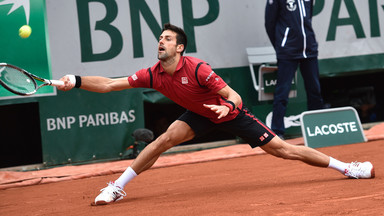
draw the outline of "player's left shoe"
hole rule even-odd
[[[121,200],[125,195],[126,197],[126,193],[124,190],[117,186],[115,186],[114,182],[109,182],[107,187],[104,188],[100,190],[101,192],[95,199],[94,203],[91,204],[94,205],[104,205]]]
[[[359,178],[366,179],[373,178],[375,177],[375,173],[374,168],[371,162],[351,162],[348,167],[349,168],[345,169],[345,175],[349,177],[350,178],[361,179]]]

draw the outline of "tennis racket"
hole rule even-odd
[[[39,89],[44,86],[50,85],[53,86],[63,86],[65,82],[57,80],[50,80],[42,78],[28,72],[27,71],[16,66],[5,63],[0,63],[0,83],[4,88],[13,93],[18,95],[25,96],[33,95]],[[37,81],[42,84],[38,85]]]

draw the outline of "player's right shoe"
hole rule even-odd
[[[117,186],[115,186],[114,182],[109,182],[107,187],[104,188],[100,190],[101,192],[95,199],[94,203],[91,204],[93,205],[104,205],[118,201],[122,199],[126,194],[124,190]]]
[[[350,178],[361,179],[359,178],[366,179],[373,178],[375,177],[375,173],[374,168],[371,162],[351,162],[345,171],[345,175],[349,177]]]

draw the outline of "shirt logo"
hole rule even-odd
[[[208,81],[214,73],[214,71],[212,71],[208,76],[206,79],[206,82],[208,82]]]
[[[270,136],[269,135],[268,133],[264,133],[263,136],[261,136],[259,137],[260,141],[263,141]]]
[[[188,84],[188,78],[186,77],[181,77],[182,84]]]
[[[259,138],[261,142],[265,140],[264,136],[263,136],[259,137]]]
[[[132,77],[132,78],[135,82],[138,78],[136,74],[135,73]]]
[[[297,7],[296,3],[295,5],[295,0],[287,0],[287,9],[290,11],[295,11]]]

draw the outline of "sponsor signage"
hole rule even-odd
[[[64,1],[46,0],[46,4],[52,63],[53,77],[60,77],[65,74],[79,72],[83,75],[125,76],[134,74],[138,70],[152,65],[157,61],[156,56],[157,43],[163,24],[169,22],[184,28],[188,37],[188,46],[185,54],[200,58],[209,63],[214,69],[242,67],[248,65],[246,47],[263,47],[272,45],[265,31],[264,22],[265,1],[244,0],[238,1],[213,0],[207,1],[177,0],[148,1],[106,0],[68,0]],[[382,68],[382,62],[384,46],[383,39],[384,26],[382,20],[384,13],[381,2],[377,0],[361,1],[346,1],[338,0],[334,1],[316,0],[314,6],[313,25],[319,45],[319,59],[334,59],[325,62],[327,67],[322,66],[321,74],[361,70],[368,68]],[[349,58],[359,56],[360,61],[348,62]],[[298,10],[297,1],[292,1],[292,9]],[[346,57],[347,64],[337,64]]]
[[[265,73],[263,74],[264,88],[264,93],[274,93],[277,82],[277,71],[275,71],[271,73]],[[297,90],[296,84],[296,80],[294,78],[292,81],[291,90]]]
[[[48,166],[60,164],[72,163],[86,161],[101,160],[121,157],[129,146],[134,142],[132,135],[132,131],[144,127],[144,109],[142,101],[141,89],[131,89],[127,90],[102,94],[80,90],[76,90],[65,92],[58,92],[58,97],[42,97],[39,102],[41,135],[43,151],[43,163]],[[61,97],[65,95],[68,97]]]
[[[314,148],[347,144],[366,142],[367,141],[365,136],[357,113],[355,109],[351,107],[344,107],[338,108],[310,111],[303,112],[301,116],[301,127],[303,135],[305,141],[305,145]]]

